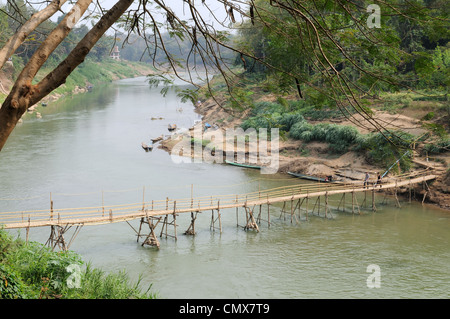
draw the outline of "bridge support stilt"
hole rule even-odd
[[[264,205],[259,205],[259,212],[257,217],[256,218],[256,223],[260,225],[262,221],[267,222],[268,226],[269,229],[271,224],[270,219],[270,204],[268,200],[267,205],[267,220],[265,219],[263,219],[263,213],[262,206]]]
[[[218,200],[217,207],[217,216],[215,219],[214,212],[216,210],[212,209],[211,212],[211,217],[210,230],[215,231],[216,229],[215,224],[218,220],[219,226],[218,230],[219,228],[220,233],[222,233],[221,213],[220,212],[220,203]]]
[[[259,228],[256,222],[253,211],[255,207],[251,208],[246,205],[244,206],[246,213],[246,224],[244,227],[245,230],[251,229],[255,229],[258,233],[259,232]]]
[[[164,234],[166,239],[168,237],[172,237],[176,240],[177,240],[176,225],[177,227],[176,220],[176,214],[174,213],[175,214],[165,215],[160,235],[161,238]],[[168,226],[170,225],[174,227],[174,235],[170,235],[168,232]],[[172,221],[169,221],[169,216],[172,216]]]
[[[140,237],[146,237],[141,245],[144,246],[144,245],[155,246],[159,249],[160,244],[155,233],[156,226],[158,225],[162,218],[161,216],[157,217],[152,217],[147,215],[146,217],[141,218],[140,223],[139,231],[137,235],[137,240],[138,242]],[[146,235],[141,234],[142,226],[142,224],[146,224],[149,226],[150,232]]]
[[[400,202],[399,202],[397,194],[397,180],[395,183],[394,195],[396,202],[396,206],[399,208],[401,208]]]
[[[78,234],[81,229],[82,225],[77,225],[74,233],[71,238],[71,240],[67,243],[64,237],[65,233],[73,226],[71,225],[66,225],[65,227],[57,225],[52,225],[50,235],[45,245],[49,247],[54,251],[54,250],[58,245],[58,248],[62,251],[67,251],[75,238]]]
[[[359,207],[357,199],[355,195],[354,189],[352,192],[352,214],[356,213],[355,212],[355,201],[356,203],[356,207],[358,210],[359,215],[361,215],[360,207]]]
[[[372,210],[373,212],[377,211],[377,209],[375,203],[375,185],[372,190]]]
[[[197,216],[197,214],[200,212],[195,212],[195,215],[194,212],[191,212],[191,222],[188,228],[184,233],[186,235],[194,235],[196,234],[195,229],[195,223]]]

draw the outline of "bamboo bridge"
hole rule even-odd
[[[27,242],[30,228],[39,227],[51,227],[51,232],[46,244],[54,249],[58,246],[62,250],[67,250],[83,226],[127,222],[137,234],[137,242],[143,237],[143,245],[160,247],[155,228],[161,223],[161,228],[160,238],[164,235],[177,238],[177,224],[176,217],[180,214],[191,214],[190,224],[184,234],[189,235],[195,235],[195,223],[198,213],[211,211],[211,220],[210,229],[222,231],[221,216],[224,210],[236,209],[236,219],[240,208],[245,214],[243,229],[259,231],[259,225],[261,221],[261,207],[267,204],[267,222],[270,228],[270,206],[280,202],[283,206],[281,214],[290,215],[291,221],[298,221],[297,212],[300,218],[302,211],[307,220],[309,214],[325,217],[332,216],[329,201],[330,196],[341,196],[336,210],[349,211],[360,214],[360,206],[355,196],[356,193],[365,193],[364,201],[371,206],[372,211],[376,211],[375,194],[380,191],[390,190],[395,199],[398,206],[400,206],[397,195],[397,189],[408,187],[411,195],[412,186],[422,183],[425,187],[427,181],[432,180],[436,178],[432,170],[424,170],[411,175],[403,175],[384,179],[382,185],[363,186],[363,181],[344,183],[337,182],[331,183],[315,183],[291,185],[256,191],[244,194],[234,194],[173,199],[143,201],[139,203],[117,205],[59,209],[54,210],[52,201],[49,209],[45,210],[10,212],[0,212],[0,227],[7,229],[27,229],[26,238]],[[64,236],[71,227],[76,227],[69,242],[65,240]],[[128,221],[140,220],[139,229],[135,229]],[[169,235],[168,226],[173,227],[173,234]],[[371,204],[367,200],[367,193],[371,198]],[[351,196],[346,203],[346,193]]]

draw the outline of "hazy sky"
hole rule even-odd
[[[182,0],[164,0],[165,5],[172,9],[177,16],[185,20],[190,18],[190,12],[187,4]],[[205,0],[205,2],[214,13],[217,18],[228,23],[226,12],[224,6],[216,0]],[[210,12],[204,5],[201,0],[194,1],[197,10],[202,13],[203,18],[211,23],[215,28],[220,29],[224,29],[219,23],[215,21]],[[118,0],[100,0],[98,1],[104,9],[108,9],[112,7]],[[139,2],[137,0],[132,4],[132,8],[136,8]],[[71,8],[69,4],[65,4],[63,8],[67,11],[67,8]],[[94,0],[90,7],[91,11],[94,8],[95,0]],[[1,2],[6,0],[0,0]]]
[[[186,19],[190,19],[190,13],[187,4],[185,4],[183,0],[164,0],[164,3],[173,10],[175,14],[181,18]],[[226,12],[224,6],[216,0],[206,0],[205,2],[210,8],[214,13],[216,17],[222,20],[226,20]],[[194,0],[195,5],[198,11],[202,13],[204,19],[211,22],[215,28],[220,29],[224,28],[218,23],[214,21],[208,9],[206,9],[201,0]],[[108,9],[114,5],[118,0],[100,0],[98,1],[102,6],[103,8]],[[70,4],[66,4],[62,7],[65,12],[69,7],[70,9]],[[90,7],[91,11],[94,7],[94,3],[98,2],[94,0]],[[138,1],[136,0],[132,6],[137,8]],[[43,7],[43,4],[34,6],[38,9]],[[5,4],[7,0],[0,0],[0,4]],[[51,20],[56,21],[56,17],[60,15],[56,14]],[[41,2],[38,0],[30,0],[30,2]],[[226,21],[227,24],[230,21]]]

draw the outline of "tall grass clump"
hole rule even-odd
[[[53,299],[57,298],[64,299],[102,299],[155,298],[154,294],[149,293],[151,286],[144,292],[140,291],[141,277],[135,285],[131,283],[125,272],[114,273],[108,274],[101,270],[93,268],[89,264],[85,264],[79,255],[71,251],[56,252],[38,242],[25,242],[19,239],[14,240],[4,230],[0,229],[0,299]]]
[[[329,144],[330,150],[336,153],[343,153],[349,151],[359,140],[359,132],[354,127],[337,125],[335,124],[322,123],[315,125],[302,121],[304,122],[299,122],[293,125],[289,133],[292,138],[309,142],[314,141],[325,142]]]
[[[448,138],[443,138],[433,143],[426,144],[423,149],[423,155],[433,155],[442,154],[448,152],[450,152],[450,138],[446,137]]]

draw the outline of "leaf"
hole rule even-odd
[[[423,54],[417,58],[416,59],[414,65],[415,70],[418,75],[427,75],[433,72],[434,70],[433,62],[430,56],[424,56]]]

